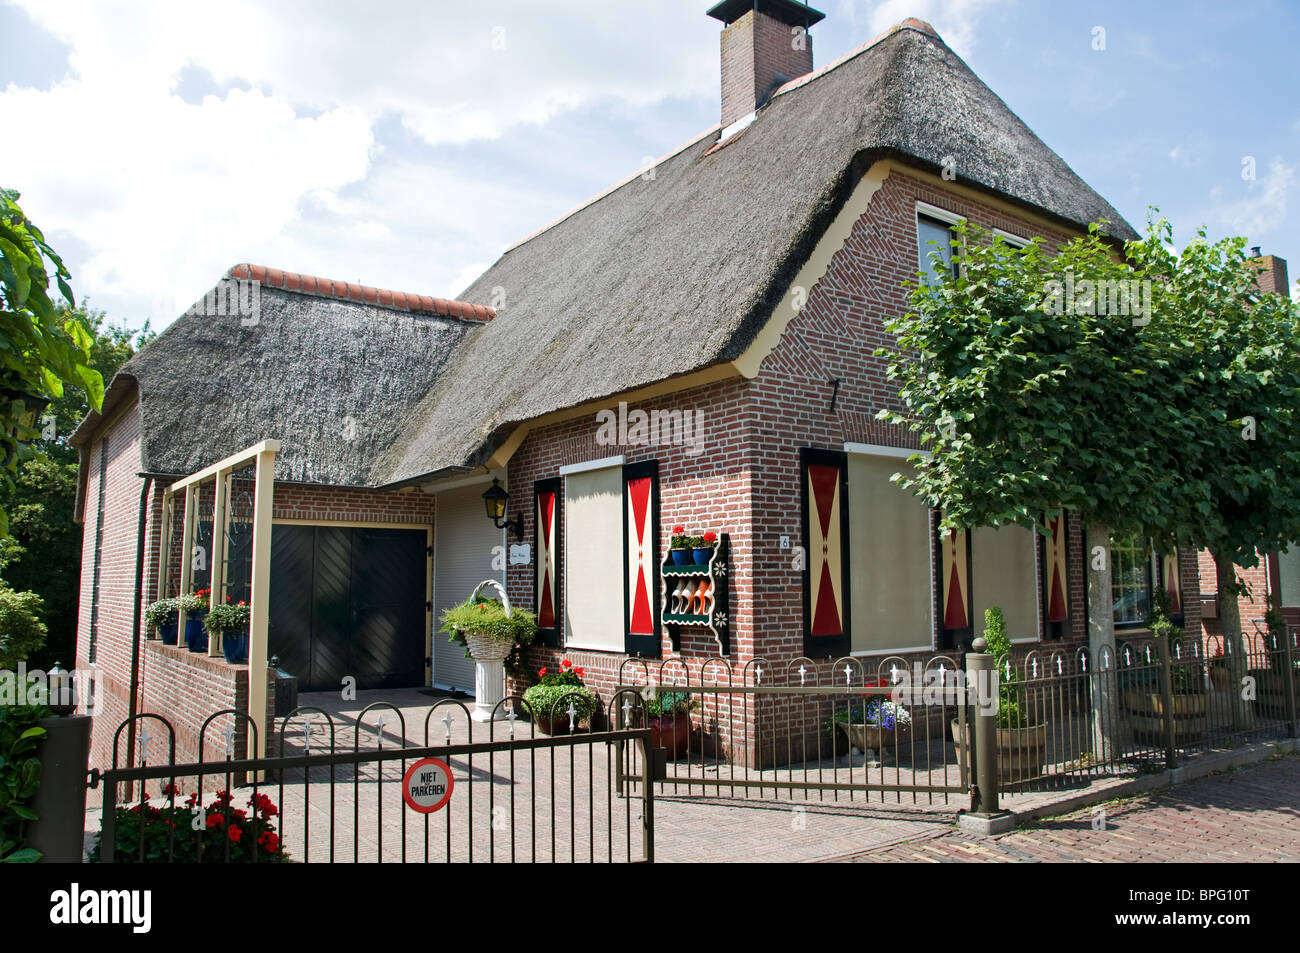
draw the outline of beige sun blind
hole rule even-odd
[[[565,645],[622,651],[624,647],[624,622],[622,466],[565,475],[562,542],[564,549],[563,581],[564,591]]]
[[[852,650],[856,652],[927,648],[932,644],[932,604],[929,510],[910,492],[889,481],[894,472],[911,473],[913,468],[898,458],[849,453],[848,492],[849,498]]]
[[[1014,640],[1038,639],[1040,631],[1037,593],[1034,531],[1018,526],[1005,526],[996,529],[985,527],[974,530],[971,541],[973,628],[975,636],[983,635],[985,609],[996,605],[1002,609],[1008,636]]]

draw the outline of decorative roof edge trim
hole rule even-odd
[[[269,287],[291,292],[331,298],[413,313],[430,313],[469,321],[486,322],[494,320],[496,312],[492,308],[477,304],[379,288],[280,270],[250,263],[241,263],[233,266],[225,273],[224,278],[253,280]]]

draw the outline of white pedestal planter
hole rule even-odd
[[[475,703],[470,717],[475,721],[488,721],[507,717],[505,710],[496,708],[504,697],[505,684],[504,675],[504,662],[513,645],[473,634],[466,634],[466,640],[476,668],[475,678],[476,690]]]

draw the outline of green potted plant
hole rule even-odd
[[[229,664],[244,664],[247,660],[249,634],[250,608],[246,602],[231,603],[228,596],[226,603],[211,607],[203,622],[205,629],[211,634],[219,638],[224,657]]]
[[[833,749],[837,754],[848,745],[862,752],[881,752],[890,747],[896,749],[899,736],[907,732],[912,724],[911,714],[906,707],[887,698],[871,698],[863,705],[836,709],[828,721],[829,727],[843,738],[836,738]]]
[[[675,565],[689,565],[692,557],[690,543],[691,537],[685,534],[685,528],[679,525],[672,528],[671,535],[670,552],[672,560]]]
[[[987,645],[986,651],[998,661],[998,706],[995,718],[995,739],[999,784],[1011,784],[1035,778],[1042,774],[1046,759],[1047,741],[1047,722],[1032,724],[1022,706],[1018,672],[1008,662],[1012,646],[1000,607],[994,606],[985,610],[985,626],[983,636]],[[968,748],[972,717],[967,718],[967,735],[963,736],[958,722],[955,718],[952,723],[953,738],[959,748]]]
[[[549,735],[564,734],[588,721],[595,711],[597,699],[595,693],[585,685],[583,669],[574,665],[565,657],[557,668],[543,667],[538,670],[538,682],[526,689],[523,697],[534,722],[540,730]]]
[[[669,691],[660,691],[651,695],[646,701],[646,713],[652,733],[652,747],[668,749],[673,757],[688,750],[691,725],[690,712],[698,706],[698,701],[687,692]]]
[[[197,653],[206,652],[208,648],[208,638],[203,622],[210,607],[210,590],[204,589],[179,597],[179,608],[186,613],[185,642],[190,652]]]
[[[176,645],[178,641],[178,621],[179,599],[173,597],[159,600],[148,605],[144,611],[145,620],[150,630],[156,632],[164,645]]]
[[[505,713],[499,706],[504,697],[504,663],[518,648],[533,643],[538,628],[535,614],[511,606],[504,588],[494,580],[484,580],[465,601],[444,611],[441,617],[441,631],[449,634],[449,640],[465,646],[476,664],[476,683],[475,706],[471,716],[475,721],[485,721],[505,717]],[[487,585],[497,589],[500,600],[479,595]]]

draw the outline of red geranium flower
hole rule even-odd
[[[566,658],[562,660],[561,665],[562,668],[570,668],[572,665],[571,661]]]
[[[544,677],[547,673],[548,670],[545,666],[538,671],[539,677]]]
[[[576,667],[574,670],[575,673],[580,679],[584,677],[584,673],[582,667]]]
[[[242,836],[242,830],[237,826],[232,826],[228,828],[228,837],[233,842],[238,842]]]
[[[206,828],[213,828],[220,826],[224,823],[224,817],[219,813],[214,812],[208,814],[206,820]]]
[[[277,853],[279,848],[278,837],[274,832],[268,831],[264,831],[258,838],[257,843],[269,853]]]
[[[717,535],[712,532],[707,532],[703,534],[702,539],[707,543],[711,543],[717,540]]]
[[[684,526],[676,526],[672,528],[671,533],[679,535],[684,533]]]

